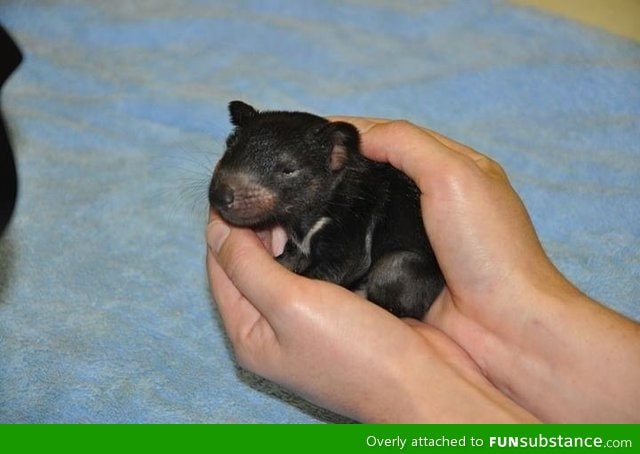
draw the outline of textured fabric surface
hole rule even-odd
[[[206,286],[203,237],[208,177],[230,129],[226,106],[231,99],[242,99],[264,109],[300,109],[322,114],[348,114],[403,118],[431,127],[483,151],[503,163],[529,210],[545,247],[559,269],[586,292],[624,314],[640,319],[640,45],[581,25],[499,1],[203,1],[48,1],[2,0],[0,19],[21,47],[26,58],[3,91],[3,108],[12,131],[21,186],[14,220],[0,242],[0,422],[318,422],[343,420],[237,368]]]

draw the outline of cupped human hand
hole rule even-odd
[[[361,134],[363,154],[372,159],[388,162],[411,177],[420,188],[424,225],[446,279],[446,288],[435,307],[429,312],[429,321],[436,321],[444,307],[452,305],[477,319],[482,319],[490,328],[500,330],[507,326],[501,306],[512,306],[516,300],[523,306],[527,304],[521,297],[524,288],[529,288],[537,280],[544,283],[543,288],[556,281],[563,286],[565,281],[550,262],[541,246],[523,203],[511,186],[506,174],[499,164],[483,154],[432,131],[403,121],[346,117],[330,117],[330,119],[350,122],[358,128]]]
[[[278,264],[272,256],[282,245],[282,234],[276,229],[257,234],[251,230],[229,226],[213,212],[207,230],[207,267],[212,292],[239,364],[249,370],[280,384],[316,404],[361,421],[374,422],[500,422],[533,421],[533,417],[496,389],[464,351],[442,332],[421,322],[399,319],[355,294],[339,286],[298,276]]]
[[[559,272],[543,250],[526,209],[501,166],[489,157],[433,131],[402,121],[346,117],[330,117],[334,121],[346,121],[355,125],[361,133],[363,154],[369,158],[390,163],[413,179],[420,189],[424,225],[446,280],[446,286],[425,317],[426,322],[447,335],[466,351],[488,379],[505,394],[543,420],[553,422],[618,422],[638,420],[640,368],[640,325],[612,311],[585,295]]]

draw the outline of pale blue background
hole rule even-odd
[[[24,51],[25,61],[3,90],[3,107],[12,130],[21,182],[16,218],[0,244],[0,422],[297,422],[342,421],[237,368],[205,285],[203,231],[207,180],[229,131],[226,104],[236,97],[266,109],[301,109],[323,114],[348,114],[403,118],[437,129],[488,154],[503,163],[527,205],[544,244],[557,266],[587,293],[626,314],[640,319],[640,46],[635,42],[500,1],[182,1],[1,1],[0,18]]]

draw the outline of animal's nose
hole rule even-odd
[[[218,209],[227,208],[234,202],[234,191],[232,187],[226,184],[222,184],[212,190],[214,191],[211,193],[210,202],[211,204]]]

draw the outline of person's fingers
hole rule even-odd
[[[371,159],[389,163],[406,174],[413,179],[424,193],[427,189],[426,183],[434,181],[433,174],[440,175],[449,168],[454,165],[460,166],[460,162],[468,160],[457,153],[452,153],[450,149],[425,130],[405,121],[393,121],[377,119],[342,117],[328,117],[332,120],[345,121],[355,125],[361,135],[361,148],[364,155]]]
[[[423,132],[452,150],[466,155],[474,159],[474,160],[485,156],[465,145],[447,137],[433,130],[416,125],[404,120],[392,120],[379,118],[367,117],[335,116],[328,116],[327,119],[332,122],[342,121],[352,124],[359,130],[360,134],[366,136],[375,126],[386,126],[383,129],[391,127],[408,127],[416,129]],[[380,128],[377,128],[375,134],[379,134]],[[398,137],[394,134],[394,140]],[[396,148],[399,146],[396,142]],[[375,147],[370,147],[375,150]]]
[[[358,129],[361,134],[366,133],[366,131],[376,124],[388,123],[394,120],[370,117],[339,116],[328,116],[324,117],[331,122],[344,122],[352,124]]]
[[[255,232],[265,248],[272,253],[273,256],[276,257],[282,254],[288,239],[286,231],[280,226],[277,226],[262,230],[256,230]],[[223,220],[219,214],[213,209],[209,209],[209,223],[215,220]]]
[[[373,159],[389,163],[407,175],[416,183],[423,193],[431,195],[442,186],[443,182],[455,183],[461,171],[476,171],[474,162],[466,155],[454,152],[427,131],[404,121],[394,121],[386,123],[377,123],[371,126],[361,137],[363,154]]]
[[[222,319],[226,331],[229,335],[234,346],[242,345],[244,340],[252,333],[256,333],[256,326],[266,321],[259,312],[237,289],[217,262],[212,251],[208,248],[206,259],[209,282],[213,297]]]
[[[460,157],[468,158],[483,171],[493,175],[505,177],[505,173],[497,163],[485,155],[465,145],[455,141],[435,131],[415,125],[403,120],[388,120],[376,118],[365,118],[342,116],[329,116],[329,121],[343,121],[353,124],[359,131],[361,135],[363,154],[372,159],[390,163],[404,172],[417,182],[416,174],[431,170],[433,172],[453,166],[461,167],[467,160]],[[418,163],[426,159],[431,162]]]
[[[266,250],[256,233],[249,229],[231,227],[216,217],[207,227],[207,241],[210,251],[216,262],[235,288],[255,306],[267,319],[274,306],[288,297],[295,298],[300,278],[276,262],[270,252]]]
[[[256,325],[264,321],[259,311],[251,304],[244,297],[238,290],[218,263],[210,246],[207,246],[206,262],[209,282],[213,297],[220,313],[227,332],[230,336],[234,345],[238,345],[241,339],[253,332]],[[215,241],[220,241],[220,236],[225,237],[227,227],[220,218],[218,214],[212,210],[209,216],[210,223],[221,223],[215,228],[221,228],[222,232],[211,232],[207,231],[207,235],[216,236]]]

